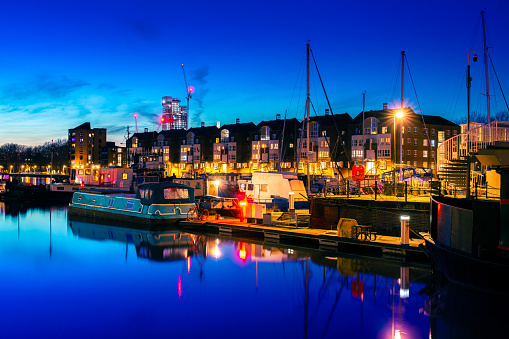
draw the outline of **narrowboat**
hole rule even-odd
[[[140,185],[136,194],[130,194],[122,192],[117,193],[107,192],[82,190],[74,193],[69,206],[69,214],[96,219],[107,219],[147,225],[164,225],[178,222],[186,219],[188,211],[195,206],[194,189],[188,186],[169,182],[162,182]]]

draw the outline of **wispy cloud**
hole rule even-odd
[[[3,90],[2,100],[5,102],[17,102],[21,101],[26,102],[32,102],[36,100],[44,100],[48,99],[53,100],[63,100],[69,97],[76,90],[89,86],[87,82],[80,80],[70,79],[65,76],[56,76],[44,74],[41,74],[22,83],[14,83],[6,86]]]
[[[5,85],[0,96],[0,145],[11,142],[28,145],[38,145],[52,139],[66,138],[68,129],[73,128],[85,122],[90,122],[93,127],[108,128],[108,141],[122,142],[128,126],[134,127],[135,123],[133,113],[138,112],[138,122],[142,121],[143,125],[153,126],[160,113],[160,104],[143,98],[131,98],[131,89],[103,83],[97,85],[91,84],[86,81],[74,79],[64,76],[55,76],[41,75],[23,82]]]

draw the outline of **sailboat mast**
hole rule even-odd
[[[365,91],[361,94],[363,94],[363,101],[362,120],[362,124],[361,126],[362,130],[362,134],[363,138],[362,137],[363,152],[362,159],[362,161],[364,165],[365,153],[365,125],[364,127],[365,119],[365,95],[366,91]]]
[[[310,96],[309,73],[309,41],[306,45],[307,49],[307,88],[306,111],[306,117],[307,123],[306,130],[307,134],[306,145],[306,152],[307,172],[307,191],[309,194],[310,190],[310,170],[309,166],[310,134],[309,128],[310,112]]]
[[[487,111],[488,123],[492,122],[491,121],[490,116],[490,100],[489,83],[488,62],[488,49],[486,39],[486,33],[485,18],[485,14],[484,10],[481,11],[482,17],[483,26],[484,44],[484,53],[485,69],[486,85],[487,107]]]
[[[287,112],[285,110],[285,114],[283,126],[283,130],[281,140],[281,144],[279,150],[278,168],[278,171],[281,171],[281,162],[283,159],[283,153],[282,155],[284,144],[285,127],[286,123],[286,114]]]

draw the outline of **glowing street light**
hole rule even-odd
[[[401,122],[400,125],[401,126],[400,133],[400,176],[400,180],[398,181],[403,181],[403,169],[402,171],[403,165],[403,159],[402,161],[403,149],[402,147],[403,143],[403,126]],[[399,110],[396,114],[395,116],[402,121],[402,119],[404,116],[404,114],[402,110]]]

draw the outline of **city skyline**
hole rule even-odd
[[[29,1],[3,5],[7,17],[1,23],[5,49],[1,56],[0,107],[3,122],[0,126],[0,145],[11,142],[31,146],[58,139],[66,139],[68,130],[89,121],[94,128],[107,128],[109,141],[123,143],[128,125],[132,135],[135,131],[134,113],[138,114],[138,130],[155,130],[162,111],[161,100],[163,96],[171,96],[186,104],[186,91],[182,65],[183,62],[188,84],[195,89],[190,102],[189,127],[199,127],[202,121],[208,126],[216,123],[255,122],[275,119],[277,114],[300,119],[304,117],[306,42],[310,42],[334,114],[347,113],[354,117],[362,111],[362,93],[366,90],[366,110],[380,110],[385,101],[392,107],[399,107],[401,92],[401,50],[406,54],[404,97],[405,103],[418,113],[441,116],[454,122],[466,116],[466,70],[469,50],[474,50],[479,57],[476,63],[470,60],[472,78],[471,111],[485,112],[483,33],[480,12],[485,8],[488,43],[490,53],[503,89],[507,89],[509,65],[504,58],[509,52],[504,36],[509,27],[503,16],[508,13],[509,2],[487,1],[481,7],[474,1],[445,3],[433,2],[422,5],[396,1],[385,3],[340,4],[334,1],[306,2],[261,2],[240,4],[227,1],[218,3],[198,2],[171,5],[159,0],[143,3],[110,1],[105,4],[94,1],[79,3],[52,1],[44,3]],[[311,59],[311,99],[317,114],[322,115],[328,106]],[[490,77],[491,113],[507,110],[495,77]]]

